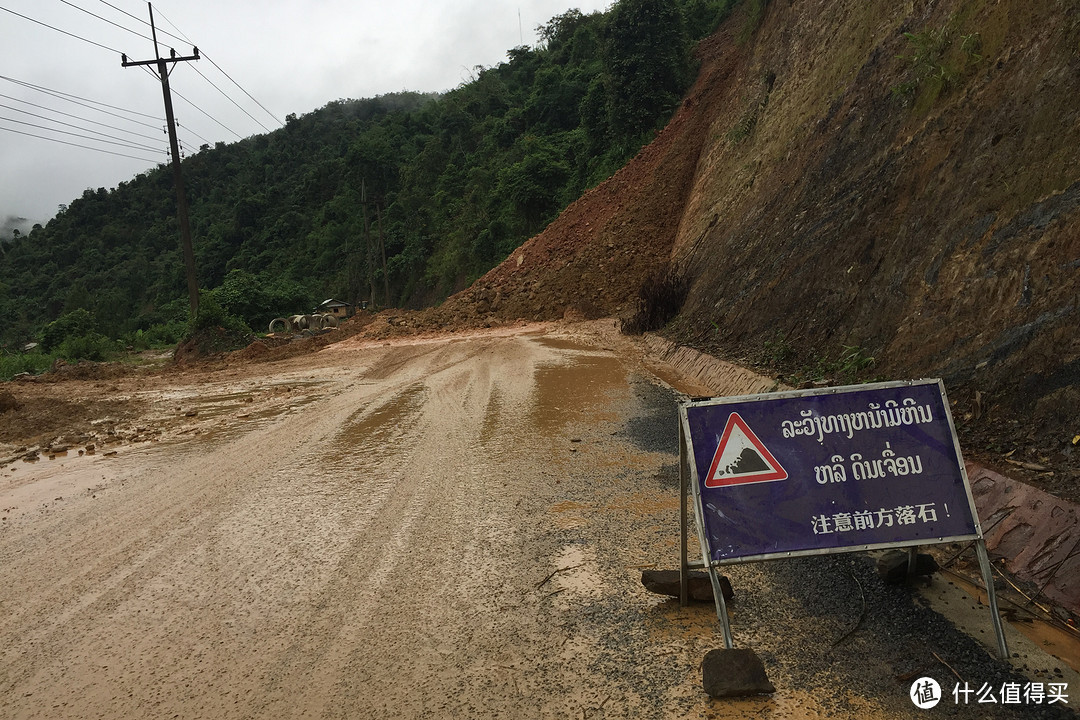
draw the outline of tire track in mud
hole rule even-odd
[[[81,636],[89,656],[112,646],[85,636],[84,629],[145,597],[169,558],[194,556],[201,547],[220,545],[220,535],[226,535],[237,504],[275,484],[274,479],[293,472],[295,464],[272,453],[256,456],[237,452],[232,442],[179,469],[152,463],[142,471],[123,474],[106,502],[98,502],[78,514],[78,531],[70,531],[71,513],[43,518],[24,531],[5,530],[0,542],[11,550],[1,551],[9,575],[28,580],[34,601],[25,603],[12,596],[3,597],[4,620],[0,625],[0,635],[4,648],[4,669],[0,671],[0,689],[12,688],[36,675],[39,684],[59,685],[72,681],[81,694],[93,683],[79,681],[79,658],[61,668],[52,668],[53,677],[42,677],[41,667],[58,648],[73,648]],[[245,443],[263,447],[279,445],[283,434],[296,435],[295,423],[286,421],[243,438]],[[333,411],[329,420],[311,422],[307,436],[313,445],[319,445],[321,427],[334,424]],[[19,541],[48,535],[53,541],[47,551],[40,541],[32,554]],[[112,516],[108,527],[91,518],[104,512]],[[196,582],[185,589],[206,593]],[[85,668],[87,676],[95,674],[89,666]],[[154,605],[153,596],[142,604]],[[306,413],[313,416],[326,408]]]
[[[290,715],[303,711],[325,716],[357,717],[374,712],[395,714],[419,709],[436,701],[425,689],[447,666],[461,639],[456,636],[479,588],[493,583],[492,577],[475,578],[487,566],[495,538],[506,539],[510,525],[497,521],[483,500],[487,478],[471,467],[476,461],[473,442],[478,437],[499,372],[484,358],[484,343],[467,354],[451,345],[426,372],[422,386],[414,385],[364,414],[365,427],[373,431],[363,447],[370,458],[371,445],[406,434],[408,448],[389,448],[379,461],[358,463],[362,471],[396,476],[392,498],[381,504],[368,534],[358,534],[339,568],[336,581],[325,589],[326,610],[298,635],[304,642],[293,649],[285,687],[304,688],[302,693],[271,692],[264,713]],[[516,356],[524,364],[515,371],[529,375],[528,360],[535,352],[524,347]],[[378,421],[394,421],[408,431],[376,429]],[[382,657],[372,658],[370,647],[382,648]],[[417,648],[417,655],[399,652],[405,646]],[[383,689],[372,696],[363,689],[376,687]],[[423,404],[408,401],[423,396]]]
[[[469,461],[468,439],[477,436],[491,387],[490,362],[475,374],[465,369],[479,351],[460,343],[409,348],[409,362],[372,360],[300,411],[240,436],[219,435],[210,443],[154,449],[130,459],[102,501],[35,519],[17,534],[27,538],[56,530],[62,541],[39,546],[10,568],[36,601],[19,603],[0,625],[5,651],[0,688],[16,698],[7,707],[14,717],[35,717],[43,692],[56,703],[49,717],[147,715],[182,706],[185,714],[212,713],[220,717],[307,712],[322,706],[350,677],[334,669],[363,661],[364,639],[398,590],[383,591],[384,584],[413,591],[408,574],[425,560],[416,556],[418,529],[438,515],[440,543],[452,553],[484,552],[497,530],[472,530],[472,498],[454,493]],[[0,554],[18,559],[16,532],[0,537]],[[428,580],[438,588],[446,580],[438,572]],[[73,529],[76,516],[87,524]]]
[[[298,528],[294,535],[323,532],[317,551],[288,565],[297,568],[321,564],[326,572],[302,580],[308,589],[302,600],[289,609],[267,608],[261,617],[276,628],[278,640],[253,667],[250,658],[232,658],[250,671],[241,682],[231,679],[229,688],[252,701],[259,714],[274,716],[291,714],[287,708],[308,713],[328,698],[320,689],[337,664],[334,658],[344,648],[354,648],[353,617],[373,602],[390,569],[401,561],[411,533],[410,521],[420,515],[422,496],[413,492],[399,466],[412,451],[400,438],[414,431],[427,390],[415,379],[459,360],[438,351],[399,377],[383,368],[377,374],[387,380],[374,395],[342,397],[339,407],[366,403],[323,442],[291,463],[298,479],[290,488],[282,488],[281,495],[294,500],[316,483],[325,489],[310,507],[294,508],[294,513],[319,517],[319,527]],[[266,526],[259,512],[253,511],[239,523],[248,530]],[[219,666],[218,675],[225,678],[235,675],[229,662]],[[326,445],[331,449],[330,463],[323,463]],[[254,539],[247,537],[241,544],[250,546]],[[279,507],[279,502],[267,502],[266,507]],[[265,565],[255,558],[254,563],[265,571]],[[263,578],[273,590],[274,579]],[[270,595],[281,597],[280,590]]]
[[[426,542],[441,552],[422,567],[405,568],[387,588],[416,587],[417,596],[383,598],[366,624],[364,636],[383,648],[389,643],[408,649],[374,663],[357,650],[351,653],[336,685],[326,696],[352,698],[356,704],[327,716],[535,716],[561,712],[584,668],[565,662],[569,635],[551,633],[552,622],[541,619],[548,597],[536,589],[554,554],[534,544],[532,521],[522,522],[521,494],[534,479],[536,456],[547,453],[556,423],[546,424],[541,433],[534,433],[535,409],[544,394],[536,386],[537,378],[552,378],[542,367],[575,366],[532,343],[522,355],[491,370],[480,360],[466,372],[447,372],[431,393],[430,415],[442,413],[441,399],[457,408],[452,417],[470,419],[451,428],[417,434],[439,438],[447,444],[429,464],[440,471],[429,487],[439,498],[423,516],[431,518],[443,509],[437,526],[427,528]],[[356,691],[364,686],[381,688],[373,697]],[[571,646],[583,652],[589,641],[578,637]],[[558,402],[573,409],[582,399],[564,398]]]

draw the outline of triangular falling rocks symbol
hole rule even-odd
[[[705,488],[715,488],[735,485],[777,481],[786,479],[788,474],[764,444],[750,428],[738,413],[731,413],[727,421],[705,481]]]

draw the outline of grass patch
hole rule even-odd
[[[56,358],[49,354],[37,352],[33,353],[10,353],[0,354],[0,381],[8,381],[21,374],[26,373],[33,375],[40,374],[52,366]]]
[[[858,345],[842,346],[840,352],[832,357],[825,355],[807,357],[799,353],[783,334],[777,333],[773,339],[767,340],[763,343],[760,357],[765,366],[788,370],[780,377],[785,383],[796,387],[808,383],[827,381],[839,384],[854,384],[861,381],[874,381],[866,378],[867,372],[876,365],[876,360]]]
[[[748,0],[747,5],[746,17],[736,37],[736,41],[740,44],[746,44],[753,36],[764,20],[768,0]]]
[[[743,115],[733,128],[727,134],[727,139],[734,144],[738,144],[750,136],[756,126],[758,118],[757,107],[754,110]]]
[[[898,57],[906,64],[906,78],[891,88],[892,94],[906,103],[913,104],[918,110],[925,110],[932,106],[938,98],[946,94],[984,60],[981,35],[977,33],[962,34],[953,28],[954,18],[940,28],[930,28],[918,33],[903,33],[907,43],[907,52]]]

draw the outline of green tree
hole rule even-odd
[[[89,311],[84,308],[79,308],[62,316],[44,327],[40,337],[40,343],[44,352],[50,352],[58,347],[66,338],[79,338],[96,332],[96,323]]]
[[[611,10],[607,31],[605,62],[610,127],[622,139],[634,138],[656,126],[657,121],[673,108],[687,84],[690,70],[689,49],[681,8],[675,0],[620,0]]]
[[[524,232],[530,234],[540,230],[545,223],[551,220],[559,205],[559,191],[569,176],[569,169],[562,153],[550,142],[539,137],[527,136],[520,144],[523,158],[500,171],[497,193],[508,200],[522,222]]]

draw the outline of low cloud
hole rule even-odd
[[[0,239],[6,240],[13,237],[13,231],[18,230],[21,235],[27,234],[31,228],[31,221],[24,217],[9,214],[3,216],[3,220],[0,224]]]

